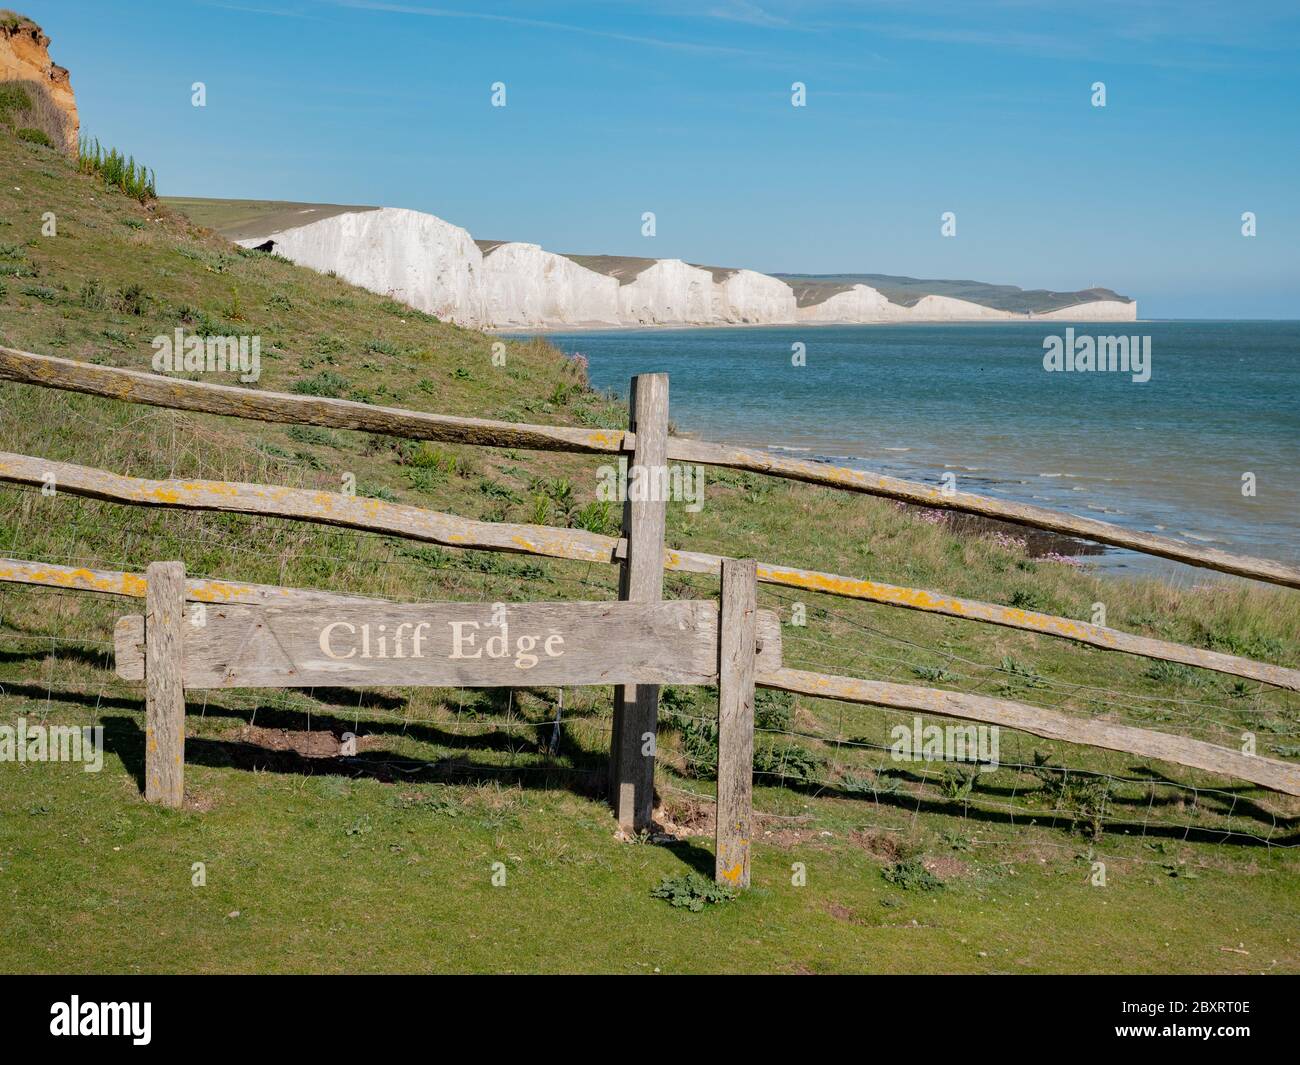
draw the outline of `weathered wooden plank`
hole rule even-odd
[[[26,456],[0,454],[0,480],[40,486],[46,472],[54,473],[59,490],[130,505],[161,506],[273,515],[290,519],[367,529],[456,547],[495,549],[553,557],[614,562],[626,553],[626,541],[578,530],[479,522],[417,508],[323,492],[223,482],[150,481]],[[1300,691],[1300,670],[1132,634],[1079,621],[929,591],[760,562],[759,581],[1000,625],[1145,657],[1177,662]],[[142,577],[0,559],[0,580],[143,595]],[[189,586],[196,601],[261,602],[285,594],[296,599],[328,593],[219,582],[191,582]],[[664,548],[663,567],[676,572],[720,573],[720,555]],[[124,582],[119,590],[110,586],[119,577]]]
[[[178,808],[182,805],[184,790],[185,705],[182,668],[185,565],[180,562],[154,562],[147,569],[145,630],[146,656],[145,795],[147,801]]]
[[[1300,795],[1300,765],[1240,752],[1201,741],[1102,721],[1076,718],[1059,712],[1013,701],[956,692],[783,668],[775,673],[759,672],[757,685],[810,696],[929,713],[998,725],[1041,737],[1122,752],[1155,759],[1253,783],[1290,795]]]
[[[720,637],[718,679],[719,702],[715,869],[716,882],[744,890],[750,883],[749,849],[752,836],[752,787],[754,732],[756,621],[756,563],[752,560],[727,560],[723,562],[720,608]]]
[[[109,397],[124,401],[274,422],[308,424],[416,438],[489,446],[613,454],[636,448],[635,433],[523,424],[433,414],[334,399],[271,392],[181,379],[45,356],[0,346],[0,379]],[[939,488],[874,473],[675,436],[669,439],[665,459],[757,472],[940,508],[981,515],[1164,557],[1188,564],[1300,589],[1300,567],[1226,552],[1067,513],[961,492],[945,495]]]
[[[146,592],[146,581],[144,575],[120,571],[0,558],[0,582],[11,582],[144,599]],[[383,601],[374,598],[316,590],[188,577],[185,583],[186,601],[205,604],[220,603],[293,606],[298,605]]]
[[[144,680],[144,618],[138,614],[119,617],[114,627],[115,674],[124,681],[138,682]],[[783,653],[779,618],[773,611],[758,610],[758,666],[768,672],[781,668]],[[374,602],[362,600],[340,600],[340,602]]]
[[[757,578],[760,582],[1003,626],[1147,658],[1176,662],[1300,691],[1300,670],[1143,636],[1072,619],[935,592],[811,570],[759,562]],[[666,549],[665,568],[673,571],[719,574],[721,558],[712,554]]]
[[[133,505],[277,516],[334,526],[374,531],[454,547],[496,550],[596,562],[612,562],[618,545],[617,539],[581,530],[517,524],[480,522],[410,506],[338,493],[266,485],[195,480],[155,480],[129,477],[70,463],[55,462],[8,453],[0,453],[0,481],[39,486],[52,474],[57,491]]]
[[[630,835],[651,828],[654,788],[654,744],[657,733],[659,687],[647,682],[615,689],[610,761],[611,784],[610,795],[621,831]],[[662,598],[664,542],[666,523],[666,499],[647,493],[647,498],[627,499],[624,510],[624,557],[620,578],[620,599],[635,602],[656,602]],[[631,379],[629,425],[638,432],[629,475],[638,468],[656,484],[657,472],[666,468],[666,457],[669,398],[667,374],[644,374]]]
[[[668,460],[759,472],[933,507],[980,515],[1176,560],[1191,565],[1300,589],[1300,567],[1272,560],[1238,555],[1142,531],[1126,529],[1110,523],[1035,506],[961,492],[944,494],[940,488],[875,473],[673,436],[669,442]]]
[[[431,686],[478,687],[606,685],[643,677],[660,683],[711,684],[717,680],[718,606],[714,602],[677,600],[650,604],[564,602],[524,604],[443,603],[393,604],[358,602],[295,607],[208,606],[198,626],[191,617],[184,627],[184,682],[186,688]],[[115,671],[122,680],[139,681],[147,675],[143,620],[138,615],[119,618],[114,631]],[[764,669],[781,668],[780,620],[771,611],[758,611],[758,658]]]
[[[287,394],[184,379],[30,353],[0,346],[0,379],[94,395],[141,404],[279,423],[306,424],[463,444],[593,453],[618,452],[623,448],[621,431],[527,425],[484,419],[441,415],[338,399]]]
[[[759,563],[759,580],[768,583],[982,622],[1068,640],[1141,657],[1176,662],[1300,691],[1300,670],[1152,638],[1072,619],[934,592],[808,570]]]
[[[114,628],[115,672],[120,679],[135,682],[142,681],[145,675],[144,620],[141,615],[128,615],[118,618]],[[782,644],[779,617],[773,612],[761,609],[758,613],[758,660],[761,667],[767,670],[780,669],[782,662]],[[375,602],[363,600],[339,600],[339,604]]]
[[[25,584],[84,592],[95,592],[144,599],[146,592],[146,583],[143,575],[134,573],[6,558],[0,558],[0,582]]]
[[[115,623],[113,635],[115,675],[120,679],[132,682],[144,681],[146,652],[144,618],[140,615],[126,615],[118,618]]]

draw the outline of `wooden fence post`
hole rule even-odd
[[[755,560],[722,560],[722,584],[719,629],[719,701],[715,881],[734,888],[747,888],[750,882],[749,849],[752,826],[752,794],[757,617]]]
[[[147,801],[178,808],[182,805],[184,790],[184,751],[185,711],[182,669],[184,607],[185,603],[185,568],[182,561],[150,563],[146,571],[145,656],[146,704],[145,741],[145,797]]]
[[[636,435],[634,451],[628,473],[628,497],[624,504],[623,531],[628,549],[620,575],[620,600],[651,603],[662,599],[667,470],[668,378],[666,374],[642,374],[631,379],[629,425]],[[615,687],[610,754],[610,797],[621,831],[632,834],[648,829],[652,821],[654,777],[654,740],[657,733],[658,685],[632,685]],[[656,489],[652,492],[640,491],[641,498],[633,499],[635,478]]]

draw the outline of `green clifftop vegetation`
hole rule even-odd
[[[912,715],[765,694],[759,708],[753,892],[696,913],[651,896],[662,880],[710,866],[710,692],[665,690],[659,786],[678,844],[621,845],[596,791],[609,734],[608,690],[552,691],[194,692],[188,710],[186,809],[157,810],[140,799],[142,693],[111,676],[112,622],[140,602],[0,584],[0,725],[26,719],[106,727],[108,754],[99,775],[65,765],[0,764],[0,967],[7,971],[463,970],[732,971],[1297,971],[1295,851],[1258,842],[1296,844],[1295,800],[1126,757],[1005,733],[998,771],[889,760],[890,727]],[[129,198],[51,150],[0,130],[0,343],[29,351],[148,371],[155,334],[260,335],[262,388],[510,420],[620,428],[625,404],[588,388],[579,367],[545,342],[506,342],[505,366],[493,365],[493,337],[456,327],[265,253],[241,251],[170,208]],[[1185,586],[1104,580],[1065,562],[1032,559],[1007,537],[964,533],[884,501],[749,475],[706,469],[703,511],[669,506],[669,542],[1087,618],[1100,600],[1113,627],[1300,666],[1300,609],[1295,593],[1225,580]],[[140,476],[224,479],[335,489],[353,473],[358,493],[478,518],[615,529],[618,515],[595,500],[597,458],[447,445],[188,414],[5,383],[0,385],[0,449]],[[1271,757],[1300,756],[1300,702],[1294,694],[989,626],[761,586],[760,603],[791,621],[793,600],[807,605],[807,626],[784,626],[789,665],[992,694],[1238,746],[1247,729]],[[191,574],[416,599],[613,598],[615,568],[449,549],[271,519],[132,508],[0,485],[0,556],[140,571],[152,560],[182,558]],[[668,575],[668,595],[716,595],[716,581]],[[362,737],[357,758],[337,757],[343,731]],[[1092,862],[1105,859],[1108,887],[1091,886]],[[507,887],[490,886],[494,861],[506,863]],[[190,884],[195,861],[206,862],[207,887]],[[807,886],[791,885],[794,862],[805,863]],[[51,211],[58,235],[41,235]]]

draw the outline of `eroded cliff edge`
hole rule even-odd
[[[12,84],[24,91],[31,105],[19,104],[12,107],[11,120],[21,127],[37,129],[47,134],[54,144],[71,154],[76,152],[80,128],[76,104],[68,70],[52,61],[49,54],[50,39],[34,21],[7,9],[0,9],[0,84]]]

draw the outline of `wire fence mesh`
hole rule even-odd
[[[945,721],[899,711],[759,692],[755,759],[756,811],[765,825],[857,822],[860,832],[906,833],[922,817],[958,847],[1015,856],[1033,828],[1034,847],[1103,854],[1108,841],[1295,848],[1296,821],[1252,789],[1189,784],[1131,757],[1070,747],[1002,729],[994,759],[954,761],[901,750],[895,738]],[[528,787],[568,787],[593,795],[601,789],[610,728],[608,689],[466,691],[277,689],[193,693],[188,707],[200,764],[273,765],[288,771],[374,776],[388,781],[505,781]],[[286,550],[276,564],[296,573],[310,566],[324,588],[395,600],[505,601],[539,597],[613,599],[618,588],[616,567],[523,559],[480,552],[426,551],[387,536],[318,530],[302,550]],[[29,668],[21,682],[0,682],[11,709],[75,719],[76,723],[143,722],[141,691],[112,674],[112,641],[103,637],[114,616],[140,609],[122,598],[12,585],[0,588],[0,654]],[[984,693],[1027,681],[1012,663],[983,661],[912,641],[838,607],[819,607],[819,616],[856,635],[856,642],[836,639],[836,658],[826,654],[828,636],[786,623],[783,627],[785,661],[798,668],[912,680],[945,662],[935,682],[956,690]],[[212,562],[190,575],[240,579],[241,560],[261,558],[256,541],[285,530],[273,521],[188,514],[189,530],[179,531],[138,512],[114,517],[120,537],[100,551],[88,550],[99,504],[84,502],[66,524],[66,551],[60,558],[41,549],[40,561],[138,571],[164,547]],[[1296,713],[1293,694],[1259,686],[1268,706],[1226,707],[1207,699],[1136,693],[1042,677],[1028,679],[1035,703],[1147,723],[1156,711],[1179,733],[1217,738],[1264,714]],[[659,788],[667,810],[675,798],[708,806],[716,763],[716,710],[709,690],[668,688],[662,693]],[[669,574],[664,594],[675,598],[712,594],[706,577]],[[798,597],[765,587],[762,599],[788,620]],[[25,558],[21,525],[0,546],[0,555]],[[355,756],[337,753],[345,731],[362,738]],[[1143,859],[1128,848],[1114,859],[1168,867],[1163,857]],[[807,801],[811,813],[787,814],[791,802]],[[1277,741],[1296,735],[1289,729],[1270,734]]]
[[[924,816],[967,846],[1015,852],[1029,827],[1036,847],[1093,850],[1108,839],[1292,848],[1298,844],[1296,817],[1257,789],[1190,784],[1132,756],[1056,744],[1003,728],[994,760],[935,760],[900,749],[899,735],[951,721],[893,710],[761,693],[755,755],[756,808],[772,824],[798,817],[900,833]],[[317,587],[395,601],[617,598],[617,567],[441,548],[377,534],[242,515],[150,512],[85,499],[61,500],[57,528],[49,526],[37,488],[3,487],[0,554],[18,559],[141,572],[150,560],[183,556],[191,576]],[[504,779],[599,791],[611,728],[606,689],[474,691],[275,691],[194,692],[189,714],[212,759],[254,765],[274,736],[354,733],[365,739],[353,757],[294,738],[289,747],[325,752],[284,761],[293,771],[369,774],[391,779]],[[1263,731],[1265,752],[1284,759],[1300,755],[1300,695],[1263,684],[1213,680],[1192,695],[1147,692],[1055,677],[1007,654],[994,660],[894,631],[879,620],[881,608],[763,585],[759,602],[782,615],[785,664],[793,667],[1015,698],[1064,711],[1231,744],[1247,730]],[[138,730],[143,709],[140,691],[112,674],[111,621],[139,609],[119,598],[0,585],[0,646],[11,665],[22,662],[22,680],[0,682],[12,709],[81,716],[83,724],[124,717]],[[144,432],[169,434],[173,470],[225,480],[235,467],[274,482],[302,486],[320,480],[312,463],[218,434],[166,410],[144,410],[113,422],[92,405],[74,402],[61,411],[93,427],[106,452]],[[660,794],[711,804],[711,768],[716,767],[716,708],[709,693],[666,690],[660,718]],[[716,596],[716,578],[667,572],[666,597]],[[811,614],[813,624],[792,624],[796,604]],[[809,814],[786,812],[806,800],[817,800]]]

